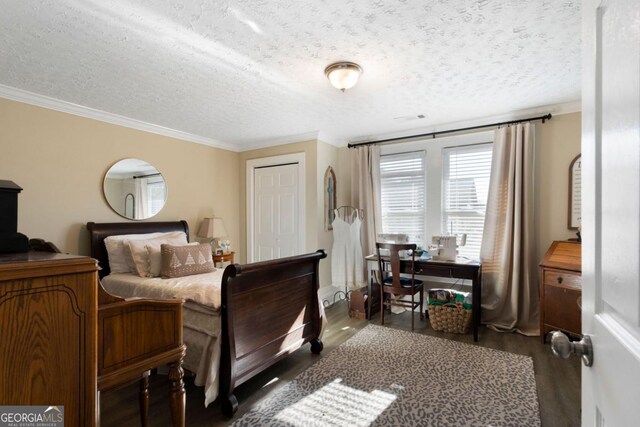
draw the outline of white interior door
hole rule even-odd
[[[583,131],[582,154],[583,189],[582,221],[583,247],[583,333],[591,337],[594,357],[592,367],[582,367],[582,425],[638,426],[638,406],[640,402],[640,113],[640,3],[636,0],[588,0],[583,3]]]
[[[254,245],[253,252],[255,261],[264,261],[299,254],[298,239],[300,233],[299,210],[298,163],[282,165],[258,167],[254,171]]]

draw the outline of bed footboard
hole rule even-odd
[[[321,322],[318,294],[319,282],[319,261],[327,256],[323,249],[314,253],[245,265],[231,264],[225,269],[222,282],[221,331],[220,390],[219,394],[224,415],[231,417],[237,409],[237,400],[233,394],[235,388],[310,341],[312,353],[320,353],[323,346],[320,340]]]

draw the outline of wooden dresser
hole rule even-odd
[[[554,241],[544,256],[540,264],[540,271],[541,285],[540,289],[541,297],[540,323],[541,335],[544,343],[546,333],[553,330],[559,330],[574,335],[581,335],[581,243],[572,241]]]
[[[140,380],[140,414],[142,425],[147,426],[149,395],[149,370],[164,364],[169,364],[170,400],[173,426],[185,427],[185,395],[181,363],[186,351],[182,337],[182,300],[154,300],[135,298],[127,300],[107,294],[99,285],[96,260],[86,257],[44,252],[29,252],[18,254],[0,254],[0,405],[21,405],[64,406],[65,426],[99,426],[99,392],[131,381]]]
[[[93,258],[42,252],[28,252],[17,254],[0,254],[0,405],[64,405],[65,426],[94,426],[97,421],[97,298],[98,278],[96,262]]]

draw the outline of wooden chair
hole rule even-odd
[[[139,397],[140,419],[142,427],[147,427],[149,411],[149,377],[151,370],[165,364],[169,367],[168,378],[171,384],[170,393],[170,405],[173,427],[185,427],[185,407],[186,399],[183,378],[182,362],[186,353],[186,347],[183,342],[183,300],[179,299],[156,300],[141,298],[132,298],[126,299],[111,295],[98,284],[98,356],[97,403],[99,415],[100,392],[135,381],[139,381],[140,387]],[[29,246],[31,251],[61,253],[55,244],[41,239],[30,239]]]
[[[183,343],[183,300],[179,299],[156,300],[144,298],[122,298],[111,295],[98,285],[98,393],[139,380],[139,403],[141,427],[147,427],[149,410],[149,376],[151,370],[165,364],[169,367],[168,378],[170,385],[170,405],[173,427],[185,427],[185,410],[186,398],[184,386],[182,362],[186,353],[186,347]]]
[[[411,318],[412,332],[414,329],[414,312],[415,308],[419,307],[420,319],[424,320],[423,305],[423,290],[424,286],[422,281],[415,279],[415,256],[416,244],[381,243],[377,241],[376,246],[376,250],[378,258],[379,271],[376,276],[381,290],[380,294],[382,306],[381,313],[381,324],[384,324],[384,312],[385,307],[400,306],[411,309],[412,313]],[[410,271],[411,277],[400,277],[401,270],[400,251],[412,250],[410,265]],[[388,260],[380,256],[381,249],[385,249],[389,251],[389,255]],[[390,265],[390,274],[384,277],[385,271],[389,271],[382,267],[387,263]],[[406,301],[402,298],[411,294],[411,301]],[[419,294],[419,302],[415,301],[415,294]],[[394,297],[399,297],[399,299],[394,299]]]

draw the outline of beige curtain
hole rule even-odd
[[[149,206],[148,195],[148,178],[135,178],[134,181],[135,196],[134,205],[134,215],[135,219],[145,219],[149,216],[148,211]]]
[[[495,330],[509,332],[513,331],[532,336],[539,335],[539,300],[535,254],[536,248],[534,233],[534,126],[528,123],[496,129],[495,134],[490,183],[481,252],[483,293],[482,298],[482,321]]]
[[[361,234],[362,251],[364,256],[374,253],[375,249],[376,235],[381,231],[381,211],[379,199],[380,191],[380,147],[374,144],[361,146],[350,149],[351,159],[351,206],[364,210],[364,220],[362,225]],[[364,266],[366,270],[366,262]]]

